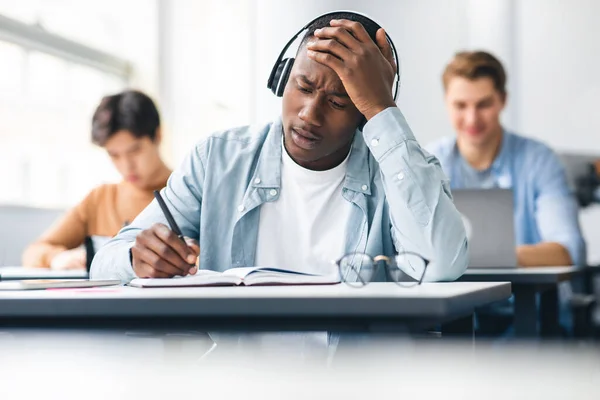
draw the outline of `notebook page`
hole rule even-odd
[[[292,285],[295,284],[332,284],[340,282],[338,273],[327,275],[318,275],[296,271],[278,268],[264,267],[244,267],[227,270],[224,274],[234,274],[241,277],[246,285],[269,284],[275,285],[280,284]]]
[[[178,276],[171,278],[134,278],[129,284],[129,286],[138,287],[187,287],[200,286],[223,285],[237,285],[241,283],[241,278],[233,275],[226,275],[218,272],[207,270],[200,270],[194,275],[189,275],[184,277]]]
[[[254,266],[256,267],[242,267],[232,268],[227,270],[222,273],[225,275],[230,275],[239,277],[244,278],[252,274],[256,274],[260,273],[261,275],[266,274],[270,274],[271,276],[288,275],[295,275],[300,276],[304,275],[309,276],[317,276],[312,274],[290,270],[283,269],[279,268]]]

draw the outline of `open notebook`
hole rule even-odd
[[[185,277],[163,278],[137,278],[132,280],[128,286],[144,288],[155,287],[190,287],[201,286],[270,285],[301,285],[334,284],[340,283],[339,273],[336,271],[329,275],[318,275],[276,268],[258,267],[240,267],[226,270],[222,273],[208,270],[200,270],[194,275],[190,275]]]

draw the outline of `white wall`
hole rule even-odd
[[[600,47],[598,40],[600,29],[597,18],[600,14],[600,2],[593,0],[529,0],[516,2],[516,64],[513,73],[517,74],[518,86],[513,94],[519,106],[518,129],[525,134],[542,140],[560,151],[569,150],[587,154],[600,154],[600,119],[596,117],[600,99]],[[592,264],[600,263],[600,206],[596,205],[583,211],[580,217],[583,233],[588,245],[588,261]]]
[[[516,94],[520,108],[519,129],[526,134],[542,139],[556,148],[563,150],[569,149],[589,153],[600,153],[600,119],[596,117],[600,99],[600,26],[597,19],[600,15],[600,2],[596,0],[530,0],[517,2],[517,60],[516,71],[510,71],[518,74],[519,90]]]
[[[253,38],[253,1],[239,0],[199,1],[195,0],[160,0],[162,34],[160,43],[161,63],[160,97],[165,128],[172,151],[172,164],[177,165],[197,141],[217,130],[247,124],[250,119],[250,104],[254,103],[251,97]]]

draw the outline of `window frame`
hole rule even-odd
[[[132,75],[132,66],[129,61],[117,56],[78,42],[71,40],[59,35],[49,32],[39,25],[27,24],[0,14],[0,40],[18,45],[27,50],[33,50],[52,55],[70,62],[82,64],[98,70],[118,76],[128,83]]]

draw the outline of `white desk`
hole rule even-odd
[[[176,328],[214,330],[263,331],[307,330],[371,332],[369,331],[420,329],[472,315],[475,308],[509,298],[512,286],[508,283],[486,283],[456,282],[452,283],[428,283],[412,288],[403,288],[391,283],[372,283],[363,288],[353,288],[346,285],[317,286],[226,287],[141,289],[128,287],[10,292],[0,292],[0,326],[48,328],[57,327],[86,328],[145,329]]]
[[[569,280],[573,277],[583,272],[584,268],[573,266],[559,266],[555,267],[526,267],[512,268],[468,268],[461,280],[476,281],[509,281],[515,284],[557,284],[563,281]]]
[[[507,281],[511,282],[514,296],[515,322],[515,337],[530,337],[547,336],[554,337],[560,335],[558,300],[558,292],[557,287],[560,282],[567,281],[584,272],[585,268],[573,266],[553,267],[503,268],[469,268],[459,281],[483,282]],[[540,293],[540,306],[538,310],[536,296]],[[536,323],[540,320],[540,330]]]

